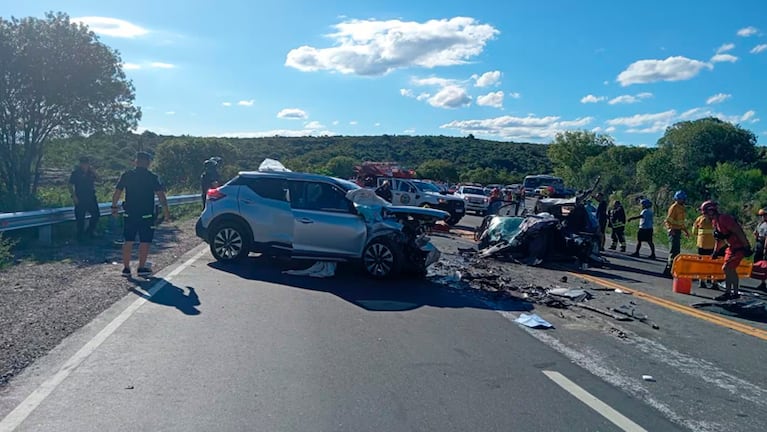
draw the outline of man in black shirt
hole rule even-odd
[[[210,158],[204,162],[204,170],[200,177],[201,185],[201,195],[203,207],[205,207],[207,194],[209,189],[218,187],[220,180],[217,168],[218,162],[215,158]]]
[[[78,240],[82,240],[87,236],[93,238],[100,214],[98,203],[95,192],[95,182],[97,177],[90,164],[90,160],[86,155],[79,158],[79,165],[71,174],[69,180],[69,189],[74,205]],[[86,213],[90,215],[87,231],[84,229]]]
[[[606,229],[608,222],[607,201],[603,193],[600,192],[594,195],[599,204],[597,208],[596,215],[599,225],[600,243],[600,251],[604,251],[605,242],[606,238]]]
[[[164,188],[157,175],[148,170],[152,156],[145,152],[138,152],[135,159],[136,168],[122,174],[117,184],[112,200],[112,215],[116,216],[118,212],[118,202],[125,190],[125,199],[123,203],[124,215],[124,231],[123,260],[124,268],[121,274],[126,277],[131,277],[130,263],[133,243],[138,234],[140,243],[139,248],[139,263],[137,271],[139,276],[146,276],[151,275],[151,269],[146,267],[146,263],[150,246],[154,236],[154,198],[156,194],[162,206],[165,220],[171,220]]]

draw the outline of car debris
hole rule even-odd
[[[649,375],[642,375],[642,379],[645,381],[650,382],[656,382],[655,378],[653,376]]]
[[[536,314],[527,314],[523,313],[514,321],[527,327],[535,329],[545,329],[554,328],[553,325]]]

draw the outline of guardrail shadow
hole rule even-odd
[[[374,280],[368,277],[354,264],[339,264],[335,276],[328,278],[316,278],[308,276],[294,276],[281,273],[285,270],[308,267],[313,263],[309,261],[277,261],[264,257],[251,257],[240,263],[211,262],[207,265],[214,269],[232,274],[244,279],[278,284],[296,288],[329,293],[369,311],[409,311],[425,306],[441,308],[470,308],[490,310],[517,311],[528,311],[533,308],[532,304],[522,301],[484,302],[457,289],[423,279],[413,279],[402,278],[386,281]]]
[[[197,308],[201,303],[195,288],[190,286],[183,288],[175,285],[166,279],[152,277],[145,279],[138,279],[130,278],[129,281],[133,282],[136,286],[129,289],[130,292],[151,302],[156,304],[175,308],[186,315],[191,316],[201,315],[201,311]],[[148,290],[159,281],[164,281],[164,285],[153,295],[149,295]],[[140,287],[143,291],[136,289]]]

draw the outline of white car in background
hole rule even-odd
[[[454,194],[455,196],[464,200],[466,212],[472,211],[479,215],[483,215],[486,213],[489,203],[489,197],[485,195],[483,188],[480,186],[460,186]]]

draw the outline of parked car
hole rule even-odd
[[[454,195],[465,201],[465,208],[467,212],[472,211],[479,215],[484,215],[487,210],[489,203],[489,198],[484,194],[484,190],[480,187],[474,186],[460,186]]]
[[[443,194],[438,187],[431,183],[418,180],[395,178],[378,178],[379,187],[386,179],[390,182],[392,193],[392,204],[397,205],[425,207],[439,209],[447,212],[451,215],[446,222],[450,225],[454,225],[458,223],[465,214],[465,204],[463,200],[452,195]]]
[[[196,225],[196,234],[208,243],[215,259],[221,261],[242,260],[252,251],[269,255],[328,261],[360,261],[365,271],[375,278],[394,277],[404,269],[423,274],[439,253],[422,233],[421,223],[433,223],[448,217],[447,213],[439,210],[414,207],[386,206],[382,208],[380,221],[372,222],[366,219],[346,196],[349,191],[360,189],[358,185],[349,181],[319,175],[288,172],[242,172],[223,186],[208,191],[207,204]]]

